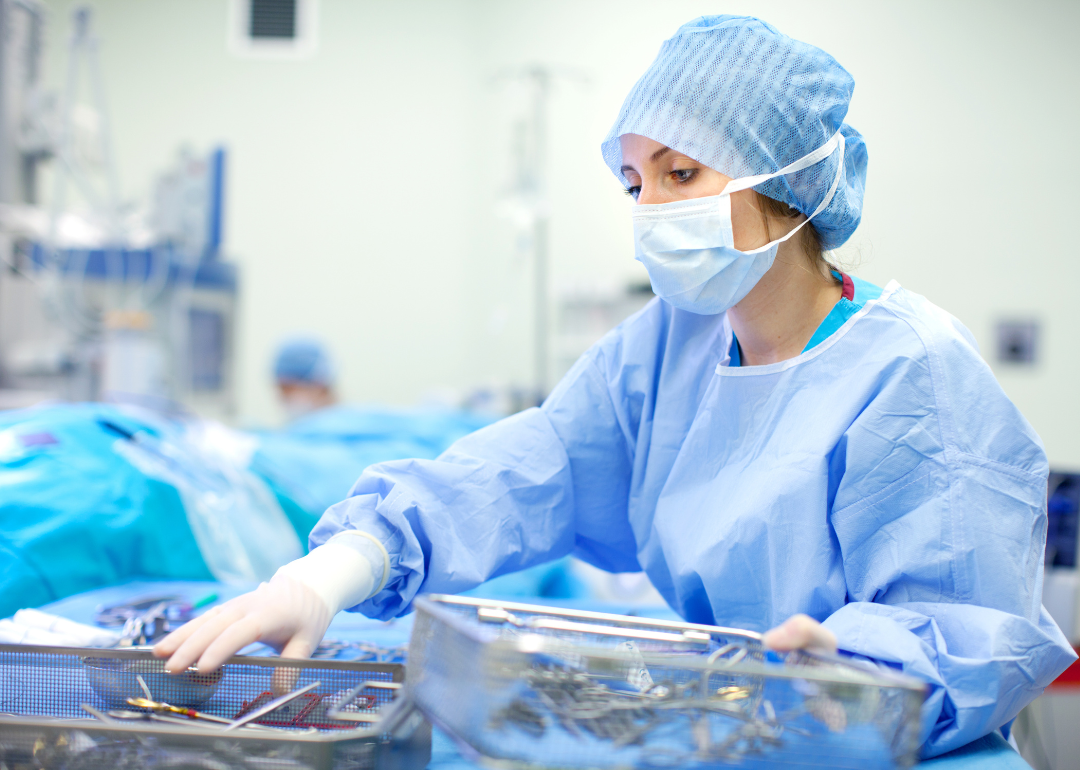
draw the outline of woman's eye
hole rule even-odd
[[[689,182],[697,173],[697,169],[678,169],[671,172],[676,182],[681,183]]]
[[[626,194],[636,200],[637,200],[641,189],[640,185],[635,186],[630,186],[625,189],[625,194]]]

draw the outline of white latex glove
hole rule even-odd
[[[836,653],[838,645],[835,635],[817,621],[804,614],[798,614],[793,616],[779,626],[775,627],[764,634],[763,643],[767,648],[779,651],[789,651],[800,649],[830,653]]]
[[[334,615],[369,598],[384,587],[389,571],[389,559],[380,543],[364,532],[343,532],[304,557],[281,567],[269,582],[261,584],[256,590],[213,608],[169,635],[154,647],[155,656],[169,658],[165,668],[171,672],[180,672],[195,664],[200,672],[212,672],[242,648],[256,641],[271,645],[285,658],[308,658],[317,647]]]

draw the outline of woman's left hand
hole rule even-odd
[[[804,649],[835,654],[837,650],[837,640],[834,634],[814,619],[804,614],[797,614],[764,635],[763,640],[766,647],[778,651],[789,651],[799,649]]]

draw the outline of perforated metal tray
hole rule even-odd
[[[14,770],[24,768],[83,770],[167,768],[174,770],[253,768],[260,770],[405,770],[425,767],[430,759],[431,727],[405,696],[394,701],[392,690],[371,689],[371,713],[382,714],[377,724],[360,724],[332,719],[327,714],[337,696],[369,682],[402,682],[405,668],[401,665],[339,661],[314,661],[258,657],[234,657],[222,667],[220,678],[212,675],[212,694],[192,693],[156,670],[161,664],[147,651],[89,649],[0,645],[0,765]],[[258,721],[260,727],[223,732],[223,725],[195,720],[169,722],[124,720],[109,716],[129,695],[133,670],[141,675],[156,699],[199,697],[198,711],[233,720],[266,694],[320,682],[304,707],[283,710]],[[92,717],[83,704],[105,718]]]
[[[894,768],[912,766],[917,758],[920,708],[926,692],[922,682],[836,657],[794,653],[782,655],[764,650],[759,634],[739,630],[504,602],[431,595],[415,600],[416,618],[410,643],[407,688],[422,711],[456,741],[464,754],[492,766],[513,768],[748,767]]]

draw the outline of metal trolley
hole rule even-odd
[[[427,716],[451,735],[466,755],[498,768],[607,768],[740,766],[751,767],[893,768],[911,766],[917,759],[920,708],[925,696],[925,684],[837,657],[795,653],[782,655],[764,650],[760,635],[740,630],[495,601],[431,595],[415,600],[416,617],[409,648],[408,691]]]
[[[407,698],[395,698],[404,677],[403,665],[235,656],[213,675],[190,670],[179,675],[165,674],[162,662],[143,650],[110,650],[0,645],[0,766],[13,770],[157,770],[231,770],[238,767],[262,770],[407,770],[426,767],[431,757],[431,727]]]

